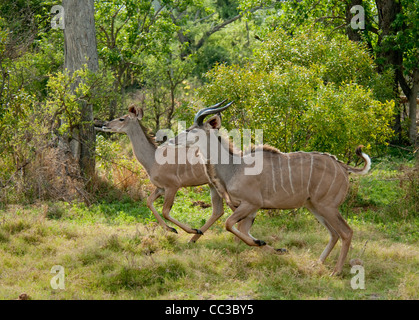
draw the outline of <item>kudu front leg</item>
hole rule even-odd
[[[255,215],[259,207],[249,204],[242,202],[232,215],[227,219],[226,224],[226,230],[230,231],[237,237],[248,245],[251,246],[265,246],[266,244],[264,241],[256,239],[249,234],[248,232],[252,224],[254,217],[249,218],[249,215]],[[235,228],[235,224],[241,221],[245,221],[245,225],[241,225],[241,230],[244,230],[246,232],[243,232]]]
[[[242,233],[247,235],[253,239],[255,241],[260,241],[255,238],[250,234],[250,230],[254,222],[256,217],[257,211],[253,212],[255,213],[250,214],[245,218],[242,220],[238,222],[238,226],[237,229]],[[268,245],[263,245],[263,250],[268,252],[271,253],[279,254],[283,254],[288,252],[287,249],[283,248],[279,248],[275,249],[275,248]],[[238,243],[241,239],[237,237],[234,238]]]
[[[222,197],[220,197],[218,193],[214,187],[210,185],[211,198],[212,206],[212,215],[208,221],[199,229],[204,233],[224,214],[223,200]],[[191,238],[190,242],[195,242],[203,235],[201,234],[196,234]]]
[[[184,230],[185,232],[190,233],[198,234],[203,235],[202,231],[198,229],[194,229],[183,223],[182,223],[170,216],[170,211],[173,205],[175,196],[178,189],[166,189],[165,192],[165,197],[162,212],[163,216],[166,220],[170,221],[178,226]]]
[[[257,240],[257,239],[253,237],[250,233],[250,230],[254,222],[257,212],[256,210],[255,212],[248,215],[248,216],[237,223],[237,227],[238,231],[251,237],[252,239]],[[241,240],[240,238],[236,237],[235,236],[235,241],[238,242]]]
[[[158,188],[157,187],[147,199],[147,205],[148,207],[152,212],[160,225],[165,229],[169,231],[177,233],[176,229],[169,226],[168,226],[157,211],[154,206],[154,201],[155,201],[164,194],[164,189]]]

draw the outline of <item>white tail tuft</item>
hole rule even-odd
[[[363,170],[358,173],[360,175],[364,175],[368,173],[371,167],[371,160],[369,156],[367,154],[363,153],[362,152],[362,157],[364,160],[366,164],[365,165],[363,169]]]
[[[370,157],[366,154],[362,152],[360,156],[361,157],[362,157],[365,163],[364,168],[360,169],[356,168],[348,167],[348,171],[352,173],[354,173],[358,175],[364,175],[368,173],[371,167],[371,161]]]

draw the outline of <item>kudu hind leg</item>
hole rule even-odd
[[[320,209],[319,206],[315,206],[316,211],[334,231],[338,234],[342,241],[342,245],[340,253],[332,275],[339,274],[342,272],[343,266],[349,250],[352,238],[353,232],[341,215],[338,208],[329,207],[325,207]]]
[[[210,186],[211,197],[212,207],[213,208],[212,215],[208,221],[199,229],[204,233],[221,217],[224,213],[223,199],[219,195],[215,188],[212,186]],[[203,235],[201,234],[196,234],[191,238],[190,242],[195,242]]]
[[[321,263],[324,263],[326,259],[327,258],[339,239],[339,235],[338,234],[314,208],[312,205],[309,204],[305,206],[307,207],[307,208],[328,231],[329,231],[330,237],[329,241],[326,247],[322,253],[319,259]]]
[[[328,222],[338,233],[342,241],[342,246],[338,260],[338,261],[332,274],[340,274],[342,271],[344,263],[350,248],[353,232],[353,231],[346,222],[341,215],[337,208],[335,209],[336,215],[333,219],[328,220]]]

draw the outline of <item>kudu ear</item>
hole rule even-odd
[[[219,114],[217,114],[213,116],[206,121],[205,124],[209,129],[219,129],[221,126],[221,118]]]
[[[143,118],[143,112],[142,108],[137,108],[133,105],[131,105],[128,110],[129,112],[130,113],[131,113],[140,120]]]

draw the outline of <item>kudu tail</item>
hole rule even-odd
[[[362,152],[363,145],[361,145],[356,148],[356,155],[364,160],[365,164],[363,168],[356,168],[348,166],[347,167],[347,171],[351,173],[354,173],[359,175],[363,175],[367,174],[371,167],[371,161],[370,157],[366,154]]]

